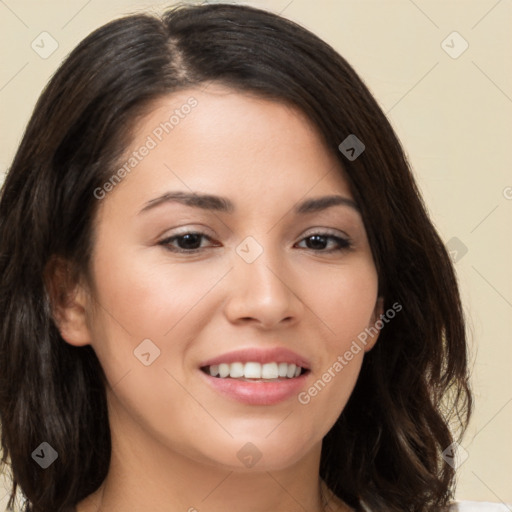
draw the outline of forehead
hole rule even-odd
[[[130,194],[135,202],[146,202],[168,190],[208,193],[231,197],[234,203],[248,201],[257,196],[271,207],[279,206],[279,201],[296,201],[306,196],[337,192],[352,197],[340,163],[334,151],[329,149],[317,129],[301,111],[289,105],[238,91],[216,84],[211,84],[205,88],[200,87],[183,90],[161,98],[153,103],[146,114],[134,124],[132,140],[119,165],[126,167],[122,182],[110,196]]]

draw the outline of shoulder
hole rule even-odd
[[[503,503],[478,502],[472,501],[459,501],[450,506],[449,512],[510,512],[512,509],[512,504],[507,505]]]

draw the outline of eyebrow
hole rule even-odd
[[[173,191],[164,194],[147,202],[139,213],[145,212],[163,204],[176,202],[188,206],[210,211],[214,211],[224,213],[233,213],[236,207],[232,201],[224,197],[214,195],[197,193],[192,193],[181,191]],[[348,206],[360,214],[360,209],[356,203],[352,199],[338,195],[330,195],[320,197],[307,199],[295,205],[294,210],[295,214],[303,215],[322,211],[334,206]]]

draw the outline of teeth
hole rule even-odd
[[[290,364],[289,366],[288,364],[287,377],[290,378],[294,377],[296,368],[296,365],[294,364]]]
[[[273,362],[262,364],[254,362],[243,363],[239,362],[229,364],[223,363],[216,365],[212,365],[208,367],[209,374],[214,377],[226,378],[265,379],[291,378],[298,377],[301,373],[302,368],[294,364]]]
[[[279,374],[278,373],[278,367],[277,363],[268,363],[262,365],[262,378],[267,379],[274,379],[278,378]]]
[[[236,363],[232,363],[230,366],[230,371],[229,376],[232,378],[239,378],[244,376],[244,364],[238,362]]]
[[[245,364],[244,369],[244,377],[247,378],[260,379],[262,375],[261,376],[262,370],[262,365],[259,363],[254,362],[250,362]]]
[[[219,365],[219,375],[222,379],[223,378],[227,377],[230,373],[230,365],[222,363],[220,364]]]

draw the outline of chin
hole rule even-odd
[[[205,454],[213,465],[223,467],[230,471],[244,472],[253,471],[277,471],[285,469],[298,463],[305,457],[311,454],[315,447],[321,448],[321,440],[317,443],[304,443],[303,437],[298,434],[295,438],[289,435],[285,436],[276,434],[274,439],[271,439],[274,433],[267,437],[268,432],[263,436],[242,436],[231,439],[223,447],[222,451],[219,450],[220,446],[216,444],[216,452]]]

